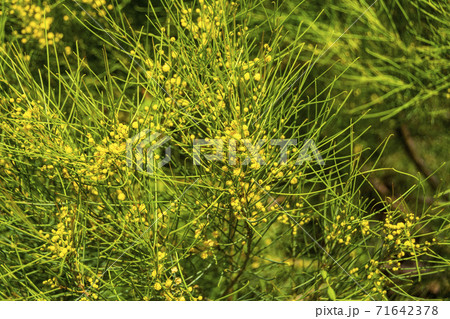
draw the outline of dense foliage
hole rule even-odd
[[[440,0],[390,1],[239,1],[119,1],[93,0],[52,2],[23,0],[8,0],[0,4],[0,298],[4,300],[364,300],[447,299],[450,294],[449,167],[448,132],[449,120],[449,2]],[[170,145],[171,157],[166,166],[161,164]]]

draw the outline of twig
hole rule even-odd
[[[369,178],[370,182],[378,193],[384,197],[386,201],[390,203],[395,209],[398,209],[405,213],[407,213],[411,212],[411,211],[407,205],[404,200],[400,201],[398,201],[396,196],[391,192],[383,181],[376,177],[371,177]]]
[[[440,183],[438,178],[435,176],[433,176],[431,171],[426,165],[424,159],[419,156],[414,142],[410,134],[410,131],[403,123],[400,127],[399,132],[408,153],[416,166],[419,170],[421,172],[426,176],[428,182],[435,192],[437,190]]]
[[[232,293],[234,285],[236,284],[238,280],[244,272],[245,270],[251,255],[252,249],[251,245],[252,245],[253,234],[251,229],[250,228],[247,223],[247,253],[246,253],[244,262],[241,267],[238,274],[234,277],[227,288],[222,296],[223,297]],[[230,298],[232,297],[231,295]]]

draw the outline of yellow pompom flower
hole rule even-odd
[[[162,287],[160,283],[158,282],[154,284],[154,289],[158,291],[162,289]]]
[[[167,63],[162,66],[162,71],[165,72],[169,72],[170,71],[170,67]]]

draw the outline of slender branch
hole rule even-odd
[[[432,174],[431,170],[427,167],[425,161],[419,155],[414,142],[412,138],[409,129],[403,123],[400,127],[399,132],[408,153],[419,171],[423,173],[427,178],[428,182],[435,192],[437,190],[440,183],[438,178]]]
[[[383,181],[376,177],[371,177],[369,178],[370,182],[378,193],[389,203],[396,209],[398,209],[404,212],[405,213],[407,213],[412,212],[411,211],[407,205],[404,200],[400,201],[397,201],[397,198],[389,189]]]
[[[252,246],[253,233],[251,229],[248,225],[246,225],[247,231],[247,251],[246,253],[244,262],[238,273],[232,280],[225,291],[222,296],[223,297],[232,293],[234,285],[235,285],[244,272],[250,259],[250,254],[251,256],[252,249],[251,244]]]

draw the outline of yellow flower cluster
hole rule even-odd
[[[370,228],[369,223],[369,221],[367,220],[362,220],[360,221],[361,231],[362,235],[364,235],[368,234]]]
[[[59,223],[57,224],[57,228],[51,231],[52,234],[46,234],[44,237],[48,239],[51,242],[46,245],[48,250],[53,253],[52,258],[65,258],[68,254],[76,252],[76,250],[73,246],[73,239],[72,222],[72,217],[75,213],[75,209],[69,209],[68,206],[62,206],[59,211],[56,215],[58,217]]]
[[[165,112],[164,110],[158,102],[150,102],[152,100],[145,90],[143,90],[144,98],[144,104],[151,104],[149,105],[145,105],[140,111],[135,113],[135,119],[131,122],[131,129],[148,128],[159,132],[163,132],[167,129],[174,126],[174,112]],[[172,100],[169,97],[164,100],[167,104],[172,104]]]
[[[373,259],[369,261],[369,263],[365,265],[365,269],[369,271],[367,278],[368,281],[372,282],[373,286],[372,291],[374,293],[378,292],[379,293],[383,296],[385,296],[387,292],[384,288],[390,281],[386,278],[385,274],[379,269],[379,263]]]
[[[181,11],[182,14],[180,22],[182,27],[192,32],[194,38],[200,41],[201,45],[205,45],[209,41],[218,37],[224,22],[224,13],[229,12],[230,8],[234,6],[234,3],[229,3],[226,1],[217,0],[208,5],[204,0],[199,0],[200,7],[193,11],[191,8],[183,8]]]
[[[163,81],[165,90],[170,94],[171,98],[166,98],[164,105],[173,107],[153,108],[156,104],[151,102],[154,113],[146,105],[145,119],[141,118],[132,122],[132,127],[136,129],[149,124],[151,128],[159,124],[164,128],[173,127],[175,122],[182,126],[189,119],[184,114],[196,114],[205,120],[209,118],[216,120],[219,111],[226,110],[227,105],[232,105],[232,112],[236,114],[236,119],[241,112],[248,113],[252,108],[254,103],[262,98],[265,89],[264,85],[256,85],[250,95],[242,101],[235,94],[234,86],[252,79],[252,84],[264,80],[263,68],[273,60],[269,54],[272,49],[266,43],[263,56],[249,61],[244,61],[239,51],[244,39],[243,34],[249,29],[245,27],[237,35],[240,39],[234,40],[230,38],[225,45],[217,50],[215,39],[219,36],[224,36],[225,30],[225,17],[233,13],[238,4],[221,0],[209,2],[199,1],[200,8],[186,8],[183,3],[180,9],[181,15],[180,25],[187,30],[186,35],[190,36],[199,43],[194,52],[187,57],[180,47],[179,42],[175,37],[171,37],[169,44],[162,41],[161,46],[167,46],[167,50],[161,49],[155,52],[154,61],[146,56],[139,50],[130,52],[134,58],[141,59],[146,68],[146,74],[150,78]],[[204,63],[205,54],[209,57],[208,74],[195,74],[191,73],[182,75],[187,67],[185,63],[193,63],[192,59],[199,59]],[[239,126],[234,123],[228,124],[226,119],[222,120],[224,128],[221,132],[229,128],[233,134],[229,136],[239,135],[243,137],[249,135],[248,127],[241,132],[235,129]],[[231,81],[227,87],[215,74],[221,67]],[[185,134],[183,142],[191,144],[190,136],[197,138],[203,138],[195,134]],[[175,105],[178,109],[182,108],[183,112],[172,111]],[[166,29],[161,27],[161,33],[165,33]],[[153,123],[153,119],[158,119],[158,124]],[[257,166],[256,162],[251,164]]]
[[[21,97],[11,98],[0,98],[0,103],[8,109],[8,118],[0,123],[0,128],[5,134],[5,138],[7,138],[16,145],[16,149],[20,149],[30,160],[34,161],[38,158],[42,159],[46,164],[41,167],[41,172],[46,171],[54,171],[58,158],[52,158],[44,154],[50,154],[51,148],[60,149],[63,142],[59,135],[60,131],[58,127],[54,125],[52,133],[44,127],[42,119],[43,108],[40,101],[29,101],[24,93]],[[53,113],[49,110],[48,118],[54,117]],[[58,136],[50,138],[49,135],[54,133]],[[55,176],[49,173],[48,177],[52,178]]]
[[[27,43],[30,39],[37,41],[40,47],[44,47],[46,44],[51,45],[58,42],[63,38],[63,34],[49,31],[54,19],[53,17],[49,16],[51,13],[50,5],[44,2],[41,5],[37,4],[30,0],[11,0],[9,4],[9,15],[15,15],[20,21],[22,28],[20,31],[20,35],[16,30],[15,33],[21,37],[21,43]]]
[[[50,286],[52,288],[54,288],[58,286],[58,282],[56,277],[53,277],[49,279],[42,282],[42,284]]]
[[[325,228],[329,235],[325,238],[330,241],[336,242],[339,244],[349,245],[352,239],[352,235],[356,233],[361,225],[366,225],[367,221],[362,220],[362,221],[357,220],[354,216],[349,216],[351,217],[347,219],[342,217],[347,215],[344,209],[343,211],[342,209],[341,214],[336,215],[335,219],[332,225],[331,230],[327,225]]]
[[[153,292],[152,297],[161,296],[168,301],[184,301],[188,299],[193,301],[198,300],[202,300],[202,296],[194,297],[193,292],[195,287],[188,286],[182,278],[184,277],[179,273],[183,269],[176,266],[165,267],[166,263],[168,265],[172,264],[169,259],[167,253],[159,251],[155,260],[156,264],[155,268],[151,272],[151,277],[154,281],[152,287],[154,291]],[[145,295],[144,300],[148,300],[153,299],[150,297]]]
[[[202,259],[206,259],[209,257],[214,256],[214,249],[218,244],[217,240],[211,239],[207,239],[203,241],[203,242],[196,246],[191,248],[190,252],[195,254],[199,254]],[[201,232],[196,232],[197,238],[200,233]]]
[[[411,256],[427,251],[427,246],[423,247],[418,243],[416,243],[416,239],[411,237],[411,228],[420,218],[415,216],[414,213],[407,214],[403,217],[402,221],[398,221],[398,213],[391,211],[387,213],[384,225],[384,234],[387,241],[386,241],[385,245],[390,246],[396,253],[398,258],[403,258],[408,252]]]
[[[40,113],[42,110],[42,106],[34,101],[27,103],[25,94],[20,97],[14,98],[0,98],[0,102],[10,110],[9,115],[9,120],[0,122],[0,127],[4,132],[8,132],[9,137],[17,143],[19,143],[20,148],[24,149],[30,156],[37,152],[36,146],[43,145],[40,136],[34,132],[43,129],[43,125],[35,123],[40,119]]]
[[[86,135],[89,144],[95,148],[95,151],[91,159],[87,160],[83,157],[86,161],[86,165],[85,168],[79,169],[78,173],[93,181],[103,181],[115,175],[120,170],[126,170],[126,161],[123,155],[124,155],[126,148],[126,140],[128,137],[128,126],[121,123],[112,127],[109,136],[104,137],[98,145],[89,133]],[[117,196],[119,200],[124,200],[124,194],[118,192]]]
[[[129,222],[133,222],[134,223],[139,224],[143,223],[145,226],[149,226],[149,223],[147,219],[148,216],[147,211],[145,204],[141,204],[137,205],[132,205],[130,210],[128,211],[124,217],[127,222],[127,226]],[[158,218],[161,219],[163,214],[160,209],[159,211]]]

